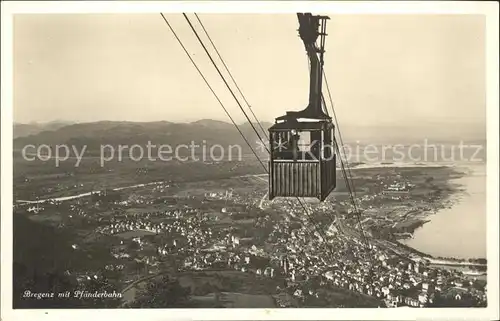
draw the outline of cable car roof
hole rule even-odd
[[[277,123],[273,125],[273,126],[269,128],[269,131],[287,131],[295,129],[296,130],[322,130],[331,126],[333,127],[333,124],[330,122],[284,122],[280,123]]]

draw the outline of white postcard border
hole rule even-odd
[[[122,320],[134,320],[138,318],[152,320],[254,320],[258,319],[279,320],[325,320],[340,319],[387,320],[391,319],[404,320],[424,319],[429,320],[445,319],[456,320],[491,320],[499,318],[498,301],[499,214],[498,195],[498,149],[499,89],[498,42],[499,36],[498,3],[477,1],[463,2],[433,2],[429,1],[397,2],[373,1],[369,2],[283,1],[104,1],[36,1],[1,2],[1,40],[2,44],[1,75],[1,179],[1,273],[1,299],[2,320],[87,320],[93,318],[118,318]],[[344,14],[482,14],[487,17],[487,213],[488,301],[488,308],[442,309],[310,309],[165,309],[57,310],[12,310],[12,142],[13,69],[12,58],[12,15],[19,13],[155,13],[162,12],[237,13],[292,13],[305,11]]]

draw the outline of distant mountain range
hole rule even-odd
[[[191,143],[212,145],[217,144],[224,146],[234,144],[247,145],[232,123],[208,119],[204,119],[189,123],[177,123],[165,121],[149,122],[136,122],[104,121],[85,123],[71,123],[59,121],[41,124],[14,124],[14,149],[19,149],[28,144],[38,145],[43,144],[51,145],[64,144],[80,146],[87,145],[87,149],[96,148],[105,144],[118,145],[147,144],[149,140],[153,144],[168,144],[172,146]],[[424,139],[432,142],[457,143],[461,140],[468,142],[484,142],[486,138],[486,128],[475,124],[467,125],[450,123],[452,124],[427,124],[417,125],[413,127],[393,125],[356,126],[348,125],[341,125],[342,141],[347,144],[357,143],[364,144],[400,144],[423,143]],[[249,123],[238,125],[248,141],[255,147],[258,139]],[[272,123],[261,123],[266,132]],[[262,138],[266,138],[260,130],[260,126],[254,124]]]
[[[53,122],[41,123],[32,123],[26,124],[18,123],[14,123],[13,134],[14,138],[27,136],[31,135],[35,135],[43,131],[51,131],[56,130],[62,127],[73,124],[73,122],[59,121],[51,121]]]
[[[58,144],[65,144],[80,147],[86,145],[88,150],[98,150],[100,146],[108,144],[113,146],[138,144],[145,147],[149,142],[154,145],[167,144],[171,146],[182,144],[188,145],[193,142],[198,145],[210,145],[218,144],[225,147],[236,144],[246,148],[246,143],[233,124],[215,120],[205,119],[189,123],[175,123],[166,121],[150,122],[135,122],[103,121],[87,123],[78,123],[65,125],[23,125],[15,124],[14,129],[14,149],[19,149],[28,144],[38,145],[43,144],[54,146]],[[258,138],[249,122],[238,126],[252,147],[256,148]],[[268,123],[261,123],[265,130],[272,125]],[[260,138],[266,139],[263,132],[259,131]],[[259,129],[258,125],[253,125]]]

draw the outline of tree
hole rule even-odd
[[[155,280],[148,282],[144,290],[140,291],[138,298],[131,306],[135,308],[177,308],[188,307],[188,304],[191,293],[190,288],[185,288],[181,286],[178,280],[164,275],[160,280]]]
[[[484,280],[476,280],[472,283],[472,287],[477,290],[479,291],[483,291],[485,286],[486,286],[486,281]]]
[[[217,289],[218,291],[218,287],[213,285],[208,282],[204,282],[203,285],[196,287],[194,294],[202,296],[216,291]]]
[[[84,287],[85,291],[92,293],[107,293],[111,294],[113,291],[117,292],[115,287],[111,284],[107,278],[92,278],[86,283]],[[117,307],[120,303],[119,298],[110,298],[103,297],[99,298],[85,298],[85,306],[89,307],[98,308],[112,308]]]
[[[82,307],[82,301],[72,297],[73,292],[77,287],[73,280],[59,271],[54,270],[50,271],[42,271],[34,267],[27,267],[22,263],[14,262],[13,267],[15,275],[13,282],[13,307],[16,309],[30,308],[28,309],[45,308],[75,308]],[[53,296],[40,299],[29,295],[30,291],[32,293],[44,293],[53,294]],[[64,293],[70,291],[71,297],[60,297],[58,293]]]

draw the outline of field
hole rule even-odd
[[[213,308],[218,306],[222,306],[225,308],[275,308],[276,305],[272,296],[268,295],[258,295],[238,293],[224,292],[219,293],[213,293],[202,296],[193,296],[192,299],[197,306],[207,308]]]
[[[172,161],[166,162],[153,162],[146,160],[136,162],[128,160],[120,161],[116,160],[101,165],[98,158],[84,158],[77,167],[76,159],[69,159],[56,167],[54,162],[32,161],[26,161],[19,155],[14,155],[14,199],[33,200],[38,196],[51,197],[59,197],[98,190],[116,188],[137,184],[164,181],[184,182],[204,180],[214,180],[241,175],[262,173],[262,169],[256,160],[232,161],[213,163]]]
[[[332,287],[332,288],[320,290],[321,295],[324,299],[319,302],[309,302],[308,307],[345,307],[368,308],[375,308],[381,306],[383,306],[381,301],[369,296],[341,288]]]
[[[172,272],[170,275],[177,278],[181,286],[190,290],[191,294],[191,303],[197,307],[206,308],[220,307],[271,308],[275,307],[274,300],[270,294],[274,293],[279,281],[233,270],[204,270],[206,271]],[[138,289],[143,288],[146,281],[152,279],[157,281],[161,280],[161,274],[146,279],[142,282],[137,283],[134,287],[129,288],[124,294],[127,301],[133,301]]]

